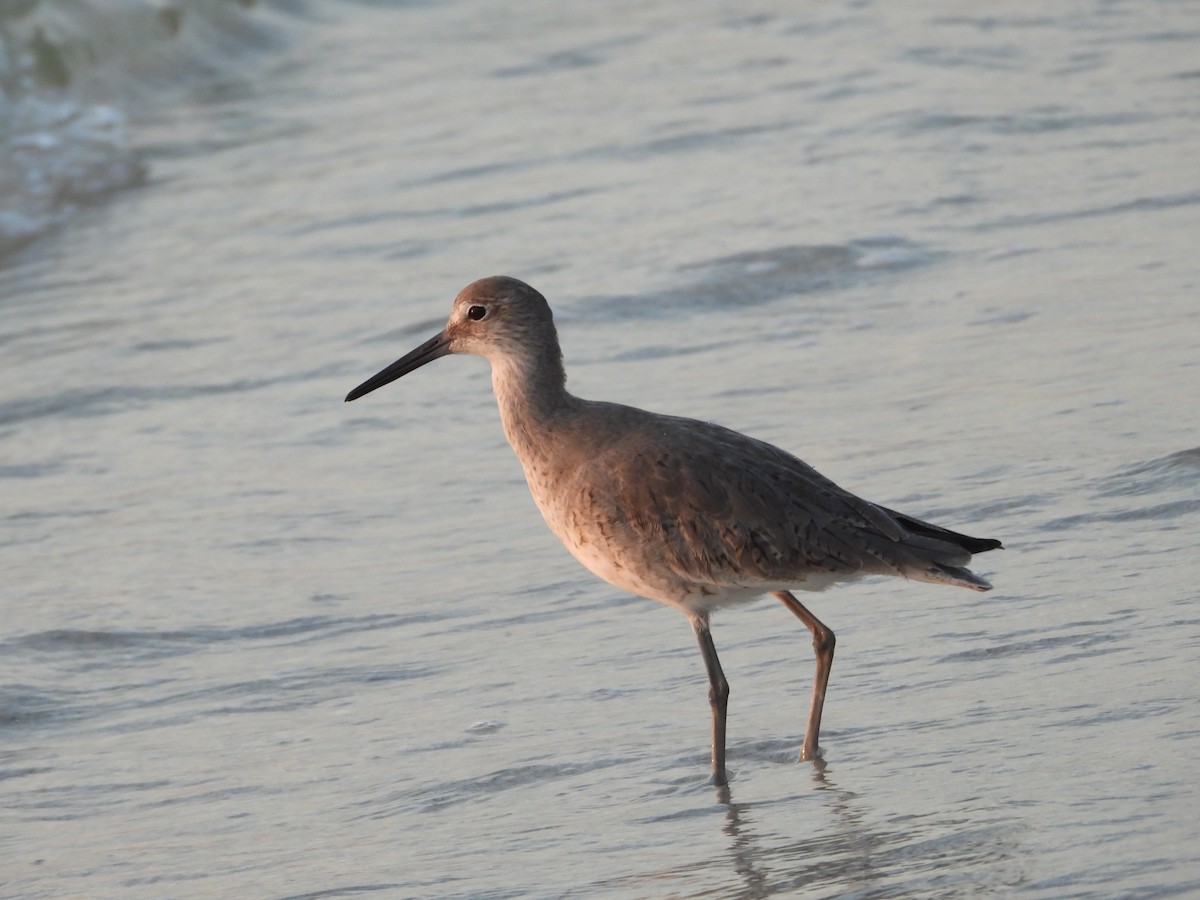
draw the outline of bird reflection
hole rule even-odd
[[[880,822],[878,812],[860,794],[839,785],[826,761],[817,758],[810,767],[809,788],[788,798],[747,802],[737,801],[737,785],[715,788],[717,802],[725,808],[722,832],[729,840],[724,854],[711,860],[705,881],[723,885],[720,895],[735,898],[763,898],[816,889],[846,893],[876,889],[899,890],[916,895],[928,892],[951,870],[976,889],[998,888],[1021,883],[1020,824],[991,821],[971,825],[943,816],[893,816]],[[796,838],[778,834],[781,803],[795,807]],[[760,822],[769,816],[775,833],[765,833]]]

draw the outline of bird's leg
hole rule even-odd
[[[802,760],[814,759],[818,752],[818,740],[825,695],[833,659],[836,642],[834,632],[822,623],[787,590],[773,593],[792,613],[800,619],[813,635],[813,645],[816,656],[816,671],[806,732],[800,756]]]
[[[714,784],[720,787],[727,784],[725,761],[726,716],[729,686],[722,670],[711,634],[708,613],[691,613],[689,618],[701,650],[710,684],[709,699],[712,711],[712,767]]]

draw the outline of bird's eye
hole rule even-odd
[[[468,310],[467,315],[469,319],[478,321],[484,318],[487,314],[487,307],[480,305],[471,305]]]

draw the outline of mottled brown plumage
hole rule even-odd
[[[575,397],[566,390],[562,358],[550,308],[538,291],[515,279],[494,276],[473,283],[459,294],[445,330],[349,393],[351,401],[447,353],[471,353],[488,359],[505,434],[524,467],[529,488],[549,527],[585,567],[617,587],[679,608],[689,617],[701,647],[709,677],[713,719],[713,781],[725,784],[725,715],[728,690],[709,631],[710,612],[772,593],[813,631],[817,672],[802,758],[815,757],[825,689],[836,638],[788,590],[815,590],[875,573],[988,591],[990,584],[964,567],[972,554],[999,547],[999,541],[969,537],[878,506],[847,492],[790,453],[716,424]]]

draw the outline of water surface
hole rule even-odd
[[[1014,4],[976,15],[955,4],[829,4],[806,9],[669,2],[576,7],[463,0],[454,4],[283,3],[232,10],[202,33],[187,4],[180,35],[222,65],[181,70],[165,84],[131,62],[90,92],[74,81],[63,97],[118,111],[139,177],[62,211],[0,266],[0,611],[1,894],[25,897],[970,896],[1169,896],[1200,891],[1197,832],[1200,471],[1198,76],[1200,22],[1187,4]],[[708,713],[702,664],[685,621],[670,609],[616,592],[577,566],[542,525],[500,431],[483,362],[448,359],[347,407],[345,391],[437,330],[463,284],[494,272],[528,279],[552,300],[575,392],[718,421],[789,448],[847,487],[887,505],[1007,544],[976,562],[997,589],[988,595],[876,579],[806,600],[840,637],[824,724],[824,766],[796,764],[813,668],[808,634],[770,600],[716,619],[713,632],[732,686],[728,801],[707,784]]]

